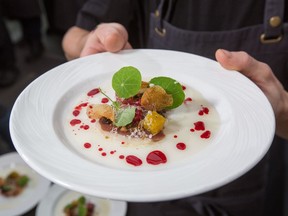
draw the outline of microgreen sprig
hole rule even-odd
[[[114,124],[118,127],[123,126],[125,126],[131,123],[133,120],[135,116],[136,107],[120,107],[120,103],[116,101],[113,101],[108,95],[103,92],[101,88],[99,88],[99,91],[106,97],[111,101],[112,105],[116,112],[115,120]]]
[[[112,104],[113,107],[116,111],[120,109],[120,105],[119,102],[115,101],[112,100],[108,95],[103,92],[101,88],[99,88],[100,93],[102,93],[107,99],[108,97],[108,99]]]

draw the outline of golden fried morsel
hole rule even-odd
[[[138,93],[143,94],[147,89],[148,87],[149,89],[149,83],[144,81],[141,82],[141,87]]]
[[[172,95],[166,93],[166,91],[161,87],[156,85],[149,88],[144,92],[142,97],[141,100],[141,106],[148,110],[160,111],[167,107],[172,105],[173,103],[173,99]]]
[[[155,111],[149,111],[145,117],[143,121],[143,127],[153,135],[155,135],[159,133],[159,132],[163,130],[165,122],[166,121],[165,117],[159,114]]]
[[[101,119],[99,118],[104,117],[111,120],[113,123],[114,121],[114,112],[113,107],[107,104],[95,104],[93,105],[89,105],[87,109],[87,114],[89,118],[94,119]]]

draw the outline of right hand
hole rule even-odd
[[[75,26],[69,29],[66,33],[63,39],[62,43],[63,49],[68,60],[70,60],[81,57],[102,52],[117,52],[124,49],[130,49],[132,48],[128,40],[128,34],[124,26],[120,24],[116,23],[104,23],[98,25],[96,29],[90,32],[81,28]]]
[[[104,51],[113,52],[117,52],[124,49],[132,49],[132,48],[128,41],[128,34],[125,28],[121,25],[117,23],[104,23],[99,25],[98,25],[96,29],[95,30],[90,32],[88,36],[85,44],[81,52],[80,57],[81,57],[101,52],[106,52]]]

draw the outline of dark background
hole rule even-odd
[[[18,21],[7,19],[5,21],[12,39],[15,45],[16,57],[16,64],[20,71],[20,74],[14,85],[0,89],[0,98],[1,104],[3,104],[9,109],[12,107],[16,99],[23,89],[35,79],[51,69],[61,64],[66,62],[66,60],[62,50],[61,44],[62,38],[67,29],[75,23],[77,12],[85,0],[76,0],[72,1],[60,0],[55,1],[47,0],[41,0],[42,22],[42,39],[44,46],[44,53],[40,58],[32,62],[26,63],[25,57],[29,51],[27,47],[18,45],[19,40],[21,40],[22,32]],[[0,137],[0,155],[11,151],[8,145]],[[283,202],[285,207],[283,215],[288,215],[288,182],[285,191],[286,196]],[[35,216],[35,208],[23,215],[28,216]],[[287,173],[288,169],[288,156],[286,162],[286,167],[283,172]],[[288,149],[287,151],[286,155],[288,155]],[[61,19],[57,18],[61,17]]]

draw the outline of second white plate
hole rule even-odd
[[[0,194],[0,216],[10,216],[21,215],[25,213],[34,207],[46,194],[50,187],[50,181],[45,178],[41,176],[28,166],[16,152],[8,153],[0,156],[0,177],[5,178],[10,172],[15,171],[23,175],[27,175],[30,179],[27,186],[22,193],[17,196],[13,197],[5,197]]]
[[[68,190],[58,185],[54,184],[51,188],[47,194],[41,201],[37,207],[36,212],[36,216],[65,216],[63,210],[67,204],[71,203],[73,200],[77,200],[80,196],[84,196],[87,200],[95,205],[95,212],[97,212],[97,216],[125,216],[127,208],[127,203],[122,201],[118,201],[106,199],[103,199],[87,195],[82,194],[74,191]]]

